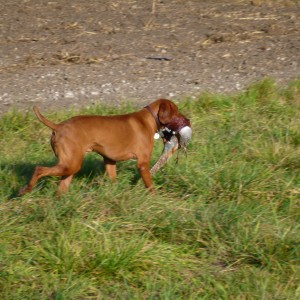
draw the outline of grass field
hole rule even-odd
[[[31,193],[21,198],[15,197],[16,193],[28,180],[36,164],[52,165],[55,161],[49,142],[50,130],[38,122],[33,113],[23,114],[14,110],[0,118],[0,224],[0,299],[252,299],[300,299],[300,81],[294,81],[284,88],[279,88],[271,80],[267,79],[248,88],[245,92],[231,96],[203,94],[196,99],[183,99],[179,104],[181,111],[192,119],[193,139],[188,148],[188,157],[181,156],[177,165],[173,159],[153,177],[157,192],[154,196],[148,194],[139,179],[134,161],[118,163],[118,183],[112,183],[104,176],[100,157],[94,154],[87,155],[82,169],[73,181],[68,194],[60,198],[55,197],[57,178],[46,178],[40,181]],[[136,109],[132,104],[117,108],[98,106],[82,109],[79,113],[114,114],[128,112]],[[52,120],[62,120],[79,112],[43,112]],[[161,142],[156,142],[152,163],[158,158],[162,147]]]

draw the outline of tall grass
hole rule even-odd
[[[157,191],[154,196],[147,193],[138,179],[135,162],[119,163],[118,183],[112,183],[103,176],[103,167],[97,154],[88,155],[81,171],[74,180],[68,193],[60,198],[55,198],[56,178],[43,178],[32,192],[21,198],[15,197],[16,191],[26,183],[36,164],[53,165],[54,160],[49,141],[49,129],[39,123],[31,113],[25,114],[15,111],[5,114],[0,120],[0,181],[0,299],[299,299],[300,293],[300,81],[294,81],[284,88],[279,88],[271,80],[267,79],[250,87],[243,93],[236,95],[218,95],[204,94],[193,100],[185,99],[179,103],[180,109],[192,119],[193,139],[189,147],[188,157],[180,156],[177,165],[173,159],[153,178]],[[134,110],[133,106],[114,108],[99,106],[83,109],[80,113],[120,113]],[[63,120],[76,112],[47,113],[52,120]],[[153,164],[161,150],[161,145],[157,142],[153,155]]]

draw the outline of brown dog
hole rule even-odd
[[[190,126],[189,120],[179,113],[177,106],[169,100],[163,99],[159,99],[137,112],[123,115],[111,116],[75,116],[59,124],[56,124],[46,119],[39,111],[37,107],[34,107],[34,111],[40,121],[53,130],[51,140],[51,145],[55,154],[58,159],[58,163],[52,167],[37,166],[29,182],[24,188],[20,190],[20,196],[29,192],[40,178],[46,176],[60,176],[61,178],[57,193],[58,195],[66,191],[75,173],[80,170],[85,153],[92,151],[96,152],[103,156],[106,171],[110,179],[115,179],[116,175],[116,162],[132,159],[136,159],[138,169],[146,187],[153,190],[149,167],[154,141],[154,134],[161,128],[167,127],[170,123],[170,129],[178,133],[183,126]]]

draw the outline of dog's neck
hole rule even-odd
[[[159,131],[161,127],[159,120],[157,116],[151,108],[151,107],[147,105],[148,106],[143,107],[149,111],[155,120],[157,127],[157,131]]]

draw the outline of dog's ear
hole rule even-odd
[[[176,105],[171,102],[162,102],[159,108],[158,115],[159,121],[164,125],[169,123],[173,117],[178,111],[178,109]]]

